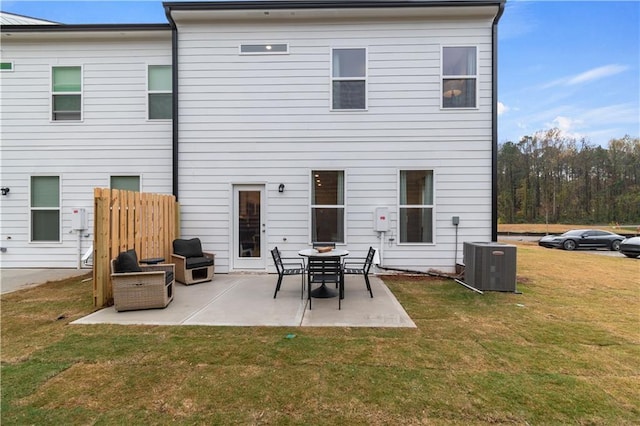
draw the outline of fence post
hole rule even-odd
[[[94,188],[94,259],[93,280],[94,306],[103,307],[111,304],[113,297],[111,282],[110,261],[122,251],[134,248],[139,258],[150,257],[163,257],[169,262],[172,249],[172,242],[179,234],[179,207],[173,195],[140,193],[139,192]]]

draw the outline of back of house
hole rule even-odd
[[[356,256],[364,256],[371,245],[378,249],[381,266],[394,269],[453,271],[464,241],[492,241],[497,233],[495,190],[496,144],[496,26],[504,6],[503,1],[237,1],[164,3],[169,24],[139,25],[2,25],[2,160],[1,184],[11,191],[0,197],[2,221],[0,261],[3,267],[76,267],[78,255],[90,247],[93,237],[93,187],[110,187],[176,195],[180,204],[181,236],[201,238],[204,250],[216,253],[216,272],[274,270],[269,251],[276,245],[285,256],[293,256],[316,241],[332,242]],[[77,230],[77,210],[86,210],[86,230]]]

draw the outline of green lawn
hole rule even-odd
[[[7,425],[267,424],[387,425],[406,424],[546,424],[632,425],[640,421],[640,260],[600,256],[589,253],[542,249],[534,245],[518,244],[518,294],[487,293],[479,295],[451,281],[418,277],[391,277],[384,279],[419,328],[413,329],[312,328],[74,325],[68,323],[92,311],[91,284],[73,279],[2,296],[1,423]]]

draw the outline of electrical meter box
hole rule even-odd
[[[87,230],[86,215],[86,209],[82,208],[72,208],[72,229],[77,231],[82,230]]]
[[[382,232],[389,231],[389,209],[386,207],[379,207],[375,209],[374,226],[375,231]]]

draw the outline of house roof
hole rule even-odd
[[[59,23],[25,16],[6,12],[0,11],[0,25],[4,26],[9,25],[59,25]]]

